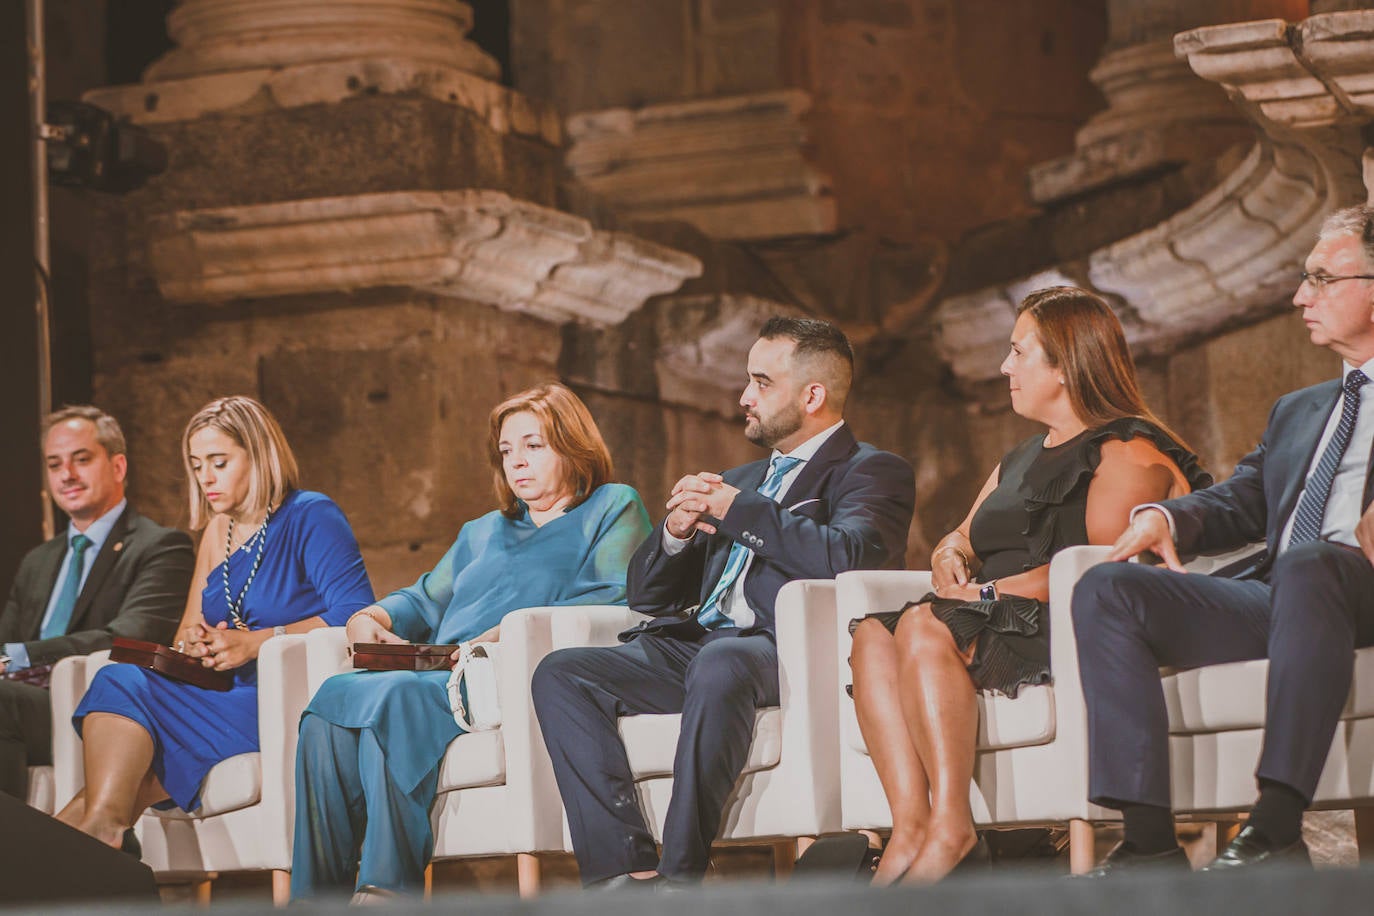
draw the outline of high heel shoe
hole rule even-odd
[[[142,853],[141,844],[132,828],[129,828],[124,831],[120,846],[120,851],[125,853],[137,860],[141,860]]]

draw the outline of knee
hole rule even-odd
[[[947,655],[958,652],[953,636],[948,627],[932,613],[928,604],[922,604],[908,610],[901,618],[896,629],[895,640],[899,654],[905,661],[919,663],[921,659]]]
[[[851,659],[853,666],[862,665],[867,657],[891,645],[893,636],[881,622],[874,618],[864,618],[855,626],[852,638]]]
[[[574,648],[554,650],[538,663],[531,680],[531,695],[536,705],[547,702],[566,693],[574,682],[574,671],[579,661],[581,650]]]
[[[757,674],[740,658],[722,655],[704,660],[700,655],[688,668],[684,681],[685,694],[710,706],[745,700],[754,702]]]
[[[1088,569],[1074,586],[1071,601],[1071,614],[1076,635],[1081,638],[1114,617],[1120,617],[1130,606],[1129,596],[1135,579],[1143,572],[1153,572],[1149,568],[1133,564],[1112,562],[1099,564]]]
[[[1310,577],[1326,579],[1337,575],[1343,555],[1350,553],[1346,548],[1323,541],[1312,541],[1291,547],[1279,554],[1274,563],[1273,576],[1276,583],[1291,579],[1306,580]]]

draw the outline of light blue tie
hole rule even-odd
[[[1359,411],[1361,388],[1370,379],[1358,369],[1349,373],[1343,385],[1344,394],[1341,414],[1336,429],[1317,466],[1307,481],[1302,497],[1296,510],[1288,547],[1316,540],[1320,536],[1327,504],[1336,473],[1351,440]]]
[[[93,542],[87,537],[78,533],[71,538],[72,555],[68,570],[52,613],[48,620],[41,629],[40,638],[45,639],[65,635],[79,594],[84,565],[83,561],[84,553]]]
[[[701,607],[697,616],[699,623],[707,629],[734,626],[733,621],[719,608],[722,597],[733,585],[741,573],[752,551],[737,541],[732,546],[727,562],[715,587],[705,603]],[[769,474],[757,492],[770,499],[776,499],[784,478],[802,459],[785,456],[779,456],[773,459]]]

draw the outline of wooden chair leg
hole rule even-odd
[[[539,895],[541,882],[541,864],[536,855],[529,853],[522,853],[516,855],[517,873],[517,880],[519,895],[522,899],[531,899]]]
[[[796,852],[798,860],[816,841],[816,837],[808,836],[797,837],[796,844]]]
[[[290,871],[277,869],[272,871],[272,897],[274,906],[283,907],[290,902]]]
[[[424,873],[424,883],[423,900],[428,901],[432,900],[433,890],[433,877],[434,867],[432,862],[426,866]]]
[[[791,876],[798,854],[798,841],[793,839],[786,839],[773,842],[774,868],[774,874],[775,880],[781,880]]]
[[[1355,830],[1359,861],[1363,863],[1374,862],[1374,806],[1354,808]]]
[[[1069,822],[1069,845],[1070,873],[1075,874],[1082,874],[1092,869],[1096,863],[1095,832],[1093,824],[1086,820],[1074,819]]]
[[[191,882],[191,895],[195,905],[199,907],[207,907],[211,904],[213,876],[208,876],[200,880]]]

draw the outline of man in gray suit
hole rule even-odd
[[[1091,875],[1099,877],[1144,866],[1186,869],[1188,860],[1176,843],[1171,815],[1168,722],[1158,666],[1194,667],[1250,659],[1269,659],[1264,742],[1256,773],[1259,795],[1245,828],[1206,871],[1226,870],[1279,861],[1309,861],[1301,833],[1303,811],[1312,801],[1353,677],[1354,649],[1374,644],[1374,480],[1371,476],[1374,412],[1374,209],[1362,206],[1340,211],[1325,221],[1294,298],[1312,342],[1343,359],[1342,377],[1285,395],[1274,405],[1260,445],[1221,484],[1157,505],[1139,507],[1109,557],[1120,561],[1150,550],[1165,559],[1168,568],[1119,563],[1102,564],[1085,575],[1074,591],[1073,616],[1089,726],[1090,797],[1096,803],[1123,811],[1125,839]],[[1184,574],[1179,554],[1221,552],[1263,539],[1269,549],[1251,569],[1233,578]]]
[[[194,551],[188,534],[157,525],[136,513],[124,498],[127,463],[124,435],[114,418],[94,407],[66,407],[45,418],[43,436],[48,488],[53,501],[71,518],[67,531],[30,551],[23,559],[0,617],[0,792],[25,798],[28,766],[51,763],[51,702],[46,686],[46,670],[61,658],[109,648],[115,636],[162,642],[171,641],[185,605],[194,567]]]

